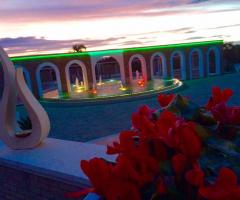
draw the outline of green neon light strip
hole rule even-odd
[[[165,49],[187,48],[191,48],[196,47],[211,45],[221,45],[224,43],[223,40],[215,40],[215,41],[195,42],[189,43],[175,44],[167,45],[163,45],[144,47],[131,48],[119,49],[108,50],[96,51],[89,52],[73,53],[62,53],[58,54],[38,55],[30,56],[12,57],[11,60],[14,61],[22,61],[33,60],[46,59],[65,58],[81,57],[88,56],[93,56],[93,57],[97,56],[101,56],[109,54],[118,54],[126,52],[139,51],[147,51]]]
[[[216,40],[214,41],[197,42],[187,43],[176,44],[168,45],[154,46],[148,47],[132,48],[125,49],[125,52],[136,51],[149,51],[159,49],[168,49],[185,48],[190,48],[203,46],[214,45],[221,45],[225,42],[222,40]]]

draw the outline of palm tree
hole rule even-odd
[[[82,44],[74,44],[72,47],[73,51],[76,52],[82,52],[86,51],[86,46]]]

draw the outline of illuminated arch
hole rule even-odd
[[[154,66],[153,62],[155,57],[158,56],[161,58],[162,66],[162,68],[163,76],[161,77],[166,78],[167,76],[167,71],[166,58],[164,54],[160,52],[156,52],[158,53],[154,53],[151,57],[150,62],[151,74],[151,78],[153,81],[154,77]]]
[[[220,74],[221,62],[220,53],[220,49],[217,47],[210,47],[207,52],[207,69],[208,75],[215,75]],[[211,64],[212,64],[210,60],[210,59],[214,59],[215,63],[214,62],[215,67],[214,65],[215,70],[214,71],[216,72],[212,72],[210,68],[212,67]],[[210,58],[210,54],[213,53],[214,53],[214,58]]]
[[[115,59],[118,63],[120,67],[121,81],[124,85],[125,83],[125,76],[124,61],[122,51],[121,53],[115,54],[102,54],[98,56],[96,56],[92,55],[91,58],[91,66],[92,74],[93,84],[93,88],[96,88],[97,84],[96,75],[96,70],[95,72],[96,65],[99,61],[105,57],[111,57]],[[90,54],[91,56],[91,53]]]
[[[179,50],[174,51],[171,55],[170,61],[171,65],[171,76],[172,78],[176,77],[174,78],[179,78],[181,80],[185,80],[186,78],[186,65],[185,56],[183,52]],[[179,69],[174,69],[174,65],[176,64],[174,60],[177,57],[175,56],[179,56],[180,61],[179,62]],[[177,77],[178,76],[180,77]]]
[[[88,82],[87,71],[86,66],[82,61],[78,60],[73,60],[69,62],[68,62],[65,68],[65,72],[66,80],[67,84],[68,92],[71,92],[70,74],[69,70],[70,68],[73,64],[77,64],[82,70],[83,78],[84,85],[86,90],[90,89],[89,88]]]
[[[190,74],[190,79],[194,78],[193,77],[193,72],[194,68],[193,63],[193,54],[196,53],[198,54],[198,66],[199,76],[200,78],[204,77],[204,69],[203,54],[202,50],[198,48],[195,48],[191,50],[189,54],[189,58]]]
[[[50,62],[45,62],[41,64],[37,67],[36,74],[37,83],[39,96],[42,97],[43,95],[43,91],[41,77],[40,73],[43,68],[46,67],[50,67],[54,70],[56,77],[57,85],[59,94],[60,93],[62,92],[62,87],[61,83],[60,74],[58,67],[54,64]]]
[[[146,82],[147,80],[147,75],[146,62],[145,58],[140,54],[134,54],[136,55],[132,55],[129,60],[129,74],[130,82],[134,81],[133,80],[132,65],[133,60],[136,58],[138,58],[139,59],[141,63],[142,76]]]

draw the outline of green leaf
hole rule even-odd
[[[206,128],[202,126],[197,124],[195,128],[197,134],[202,141],[204,141],[208,139],[211,135],[211,133]]]

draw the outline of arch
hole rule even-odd
[[[95,69],[97,62],[102,59],[102,58],[106,56],[108,57],[108,56],[112,57],[117,61],[120,66],[121,81],[124,85],[125,83],[125,74],[124,63],[123,54],[121,51],[120,53],[114,54],[104,54],[106,53],[97,56],[93,54],[90,53],[91,59],[91,71],[92,69],[93,88],[96,88],[97,87],[97,83]]]
[[[198,72],[198,77],[196,78],[200,77],[200,78],[204,77],[204,67],[203,54],[202,50],[198,48],[195,48],[191,50],[189,54],[189,58],[190,74],[190,79],[194,79],[192,78],[197,76],[196,75]],[[198,58],[197,63],[197,67],[196,64],[194,60],[194,53],[197,53]]]
[[[171,62],[171,77],[177,78],[181,80],[185,80],[186,78],[186,65],[185,56],[183,52],[179,50],[175,51],[171,54],[170,64]],[[179,59],[181,60],[176,60]],[[177,57],[178,56],[180,57]]]
[[[132,65],[133,60],[136,58],[138,58],[140,60],[141,64],[142,76],[146,83],[147,79],[147,75],[146,62],[145,58],[140,54],[134,54],[136,55],[132,55],[129,60],[129,74],[130,82],[134,81],[133,80]]]
[[[96,80],[100,81],[99,80],[101,75],[101,79],[104,81],[105,80],[114,79],[121,80],[121,74],[120,65],[118,61],[112,56],[106,56],[101,59],[97,61],[94,69]]]
[[[23,70],[25,80],[30,90],[32,91],[32,85],[31,81],[30,74],[27,68],[19,65],[15,65],[16,70],[18,68],[22,68]]]
[[[44,67],[48,67],[48,66],[52,68],[54,70],[56,77],[57,85],[59,94],[60,93],[62,92],[62,87],[61,83],[60,74],[58,67],[54,64],[50,62],[45,62],[41,64],[37,67],[36,74],[37,84],[39,96],[42,97],[43,95],[43,91],[41,77],[40,73],[41,71]]]
[[[207,52],[207,69],[208,75],[213,75],[220,74],[221,63],[220,58],[220,50],[219,48],[215,46],[216,47],[210,47]],[[211,53],[214,53],[214,57],[212,57]],[[212,68],[213,67],[215,68]]]
[[[68,62],[65,68],[65,72],[66,80],[67,84],[68,92],[71,92],[72,91],[71,86],[70,78],[70,74],[69,70],[72,65],[73,64],[77,64],[82,70],[83,77],[83,81],[85,86],[85,89],[88,90],[89,88],[88,82],[87,71],[86,66],[82,61],[78,60],[73,60],[69,62]]]
[[[162,77],[165,78],[167,77],[167,71],[166,58],[164,54],[160,52],[156,52],[158,53],[154,53],[151,57],[150,62],[151,78],[153,81],[154,77],[154,63],[153,63],[156,56],[159,56],[161,60],[162,68]]]

